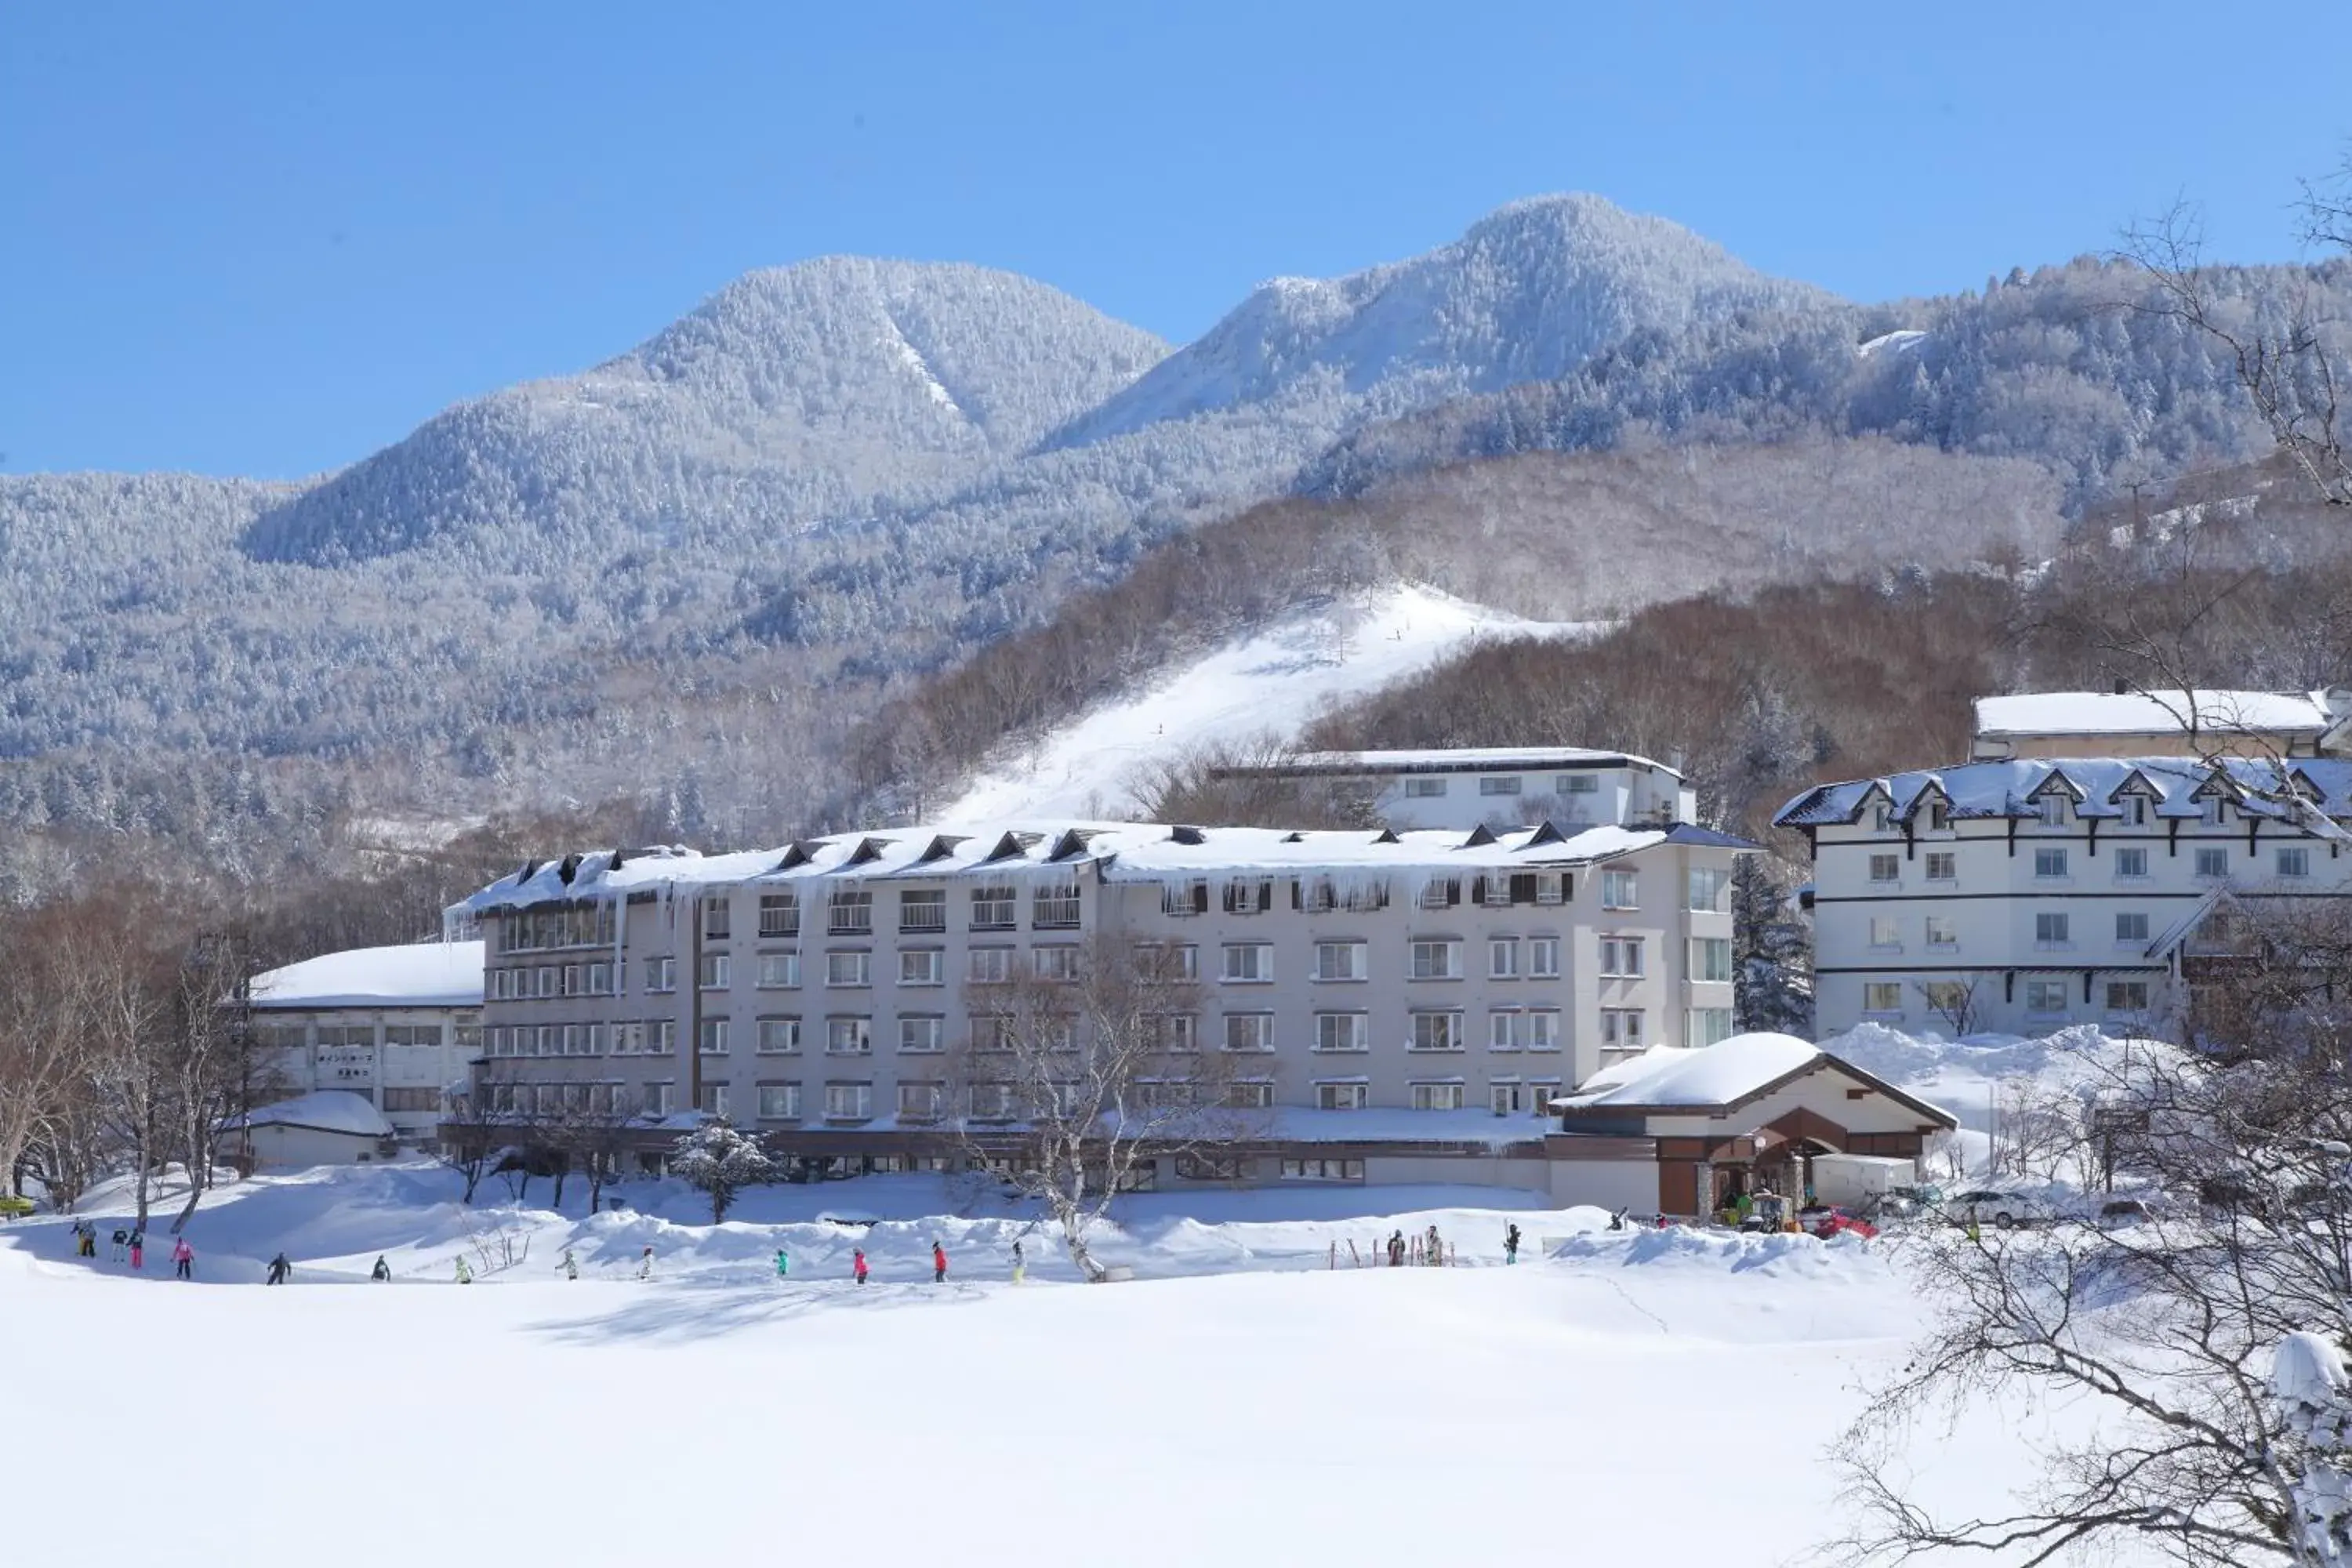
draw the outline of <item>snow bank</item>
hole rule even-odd
[[[345,1090],[320,1090],[254,1110],[223,1123],[225,1128],[245,1128],[274,1125],[304,1128],[362,1137],[393,1138],[396,1131],[363,1095]]]

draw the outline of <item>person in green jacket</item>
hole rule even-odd
[[[775,1256],[775,1271],[778,1278],[782,1279],[788,1277],[788,1258],[784,1249],[779,1248]]]
[[[457,1283],[468,1286],[472,1280],[472,1272],[465,1258],[461,1256],[455,1259],[455,1279]]]

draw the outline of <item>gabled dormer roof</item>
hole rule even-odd
[[[2045,776],[2025,795],[2028,802],[2036,802],[2051,795],[2058,795],[2078,805],[2088,797],[2086,791],[2069,775],[2063,763],[2051,766]]]
[[[918,858],[918,864],[927,864],[951,857],[958,847],[968,841],[969,835],[939,834],[932,837]]]

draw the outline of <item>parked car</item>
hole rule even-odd
[[[2040,1205],[2020,1194],[1992,1190],[1975,1190],[1959,1194],[1950,1201],[1949,1207],[1958,1223],[1990,1223],[1997,1228],[2005,1229],[2027,1224],[2041,1216]]]
[[[1878,1233],[1876,1226],[1843,1206],[1814,1205],[1800,1211],[1799,1221],[1803,1230],[1824,1240],[1844,1232],[1851,1231],[1865,1238],[1874,1237]]]
[[[1890,1189],[1879,1201],[1877,1212],[1887,1216],[1908,1216],[1935,1210],[1944,1204],[1945,1194],[1939,1186],[1928,1183],[1911,1185],[1899,1185]]]

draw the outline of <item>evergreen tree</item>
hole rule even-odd
[[[677,1140],[669,1153],[670,1173],[709,1197],[713,1224],[720,1223],[744,1186],[772,1182],[777,1173],[775,1163],[756,1141],[739,1131],[720,1118]]]
[[[1760,853],[1740,858],[1732,880],[1735,937],[1735,1007],[1737,1025],[1741,1031],[1777,1031],[1811,1038],[1814,1021],[1810,933],[1795,908],[1792,868]]]

